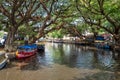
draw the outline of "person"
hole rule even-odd
[[[27,34],[24,39],[24,44],[27,45],[28,44],[29,36]]]

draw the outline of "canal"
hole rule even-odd
[[[4,69],[0,70],[0,80],[120,80],[120,58],[119,53],[106,50],[98,49],[86,46],[82,46],[73,44],[52,43],[45,43],[45,52],[41,52],[36,55],[26,59],[22,60],[18,60],[14,59],[9,62]]]

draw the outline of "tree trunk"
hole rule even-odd
[[[12,26],[9,30],[6,42],[5,43],[5,51],[11,52],[15,50],[14,47],[13,43],[14,43],[15,38],[15,34],[17,30],[13,27]]]
[[[113,36],[115,43],[116,44],[120,44],[120,35],[118,34],[114,34]]]
[[[38,33],[38,35],[33,37],[29,40],[29,43],[34,43],[40,38],[45,35],[43,34]]]

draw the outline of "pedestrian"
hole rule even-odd
[[[24,39],[24,44],[27,45],[28,45],[29,36],[27,34]]]

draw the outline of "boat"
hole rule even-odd
[[[35,44],[26,44],[28,45],[19,46],[16,52],[16,57],[17,59],[21,59],[29,57],[36,54],[37,52],[37,45]]]
[[[111,49],[111,47],[107,42],[103,41],[95,41],[95,47],[99,48],[100,49]]]
[[[63,43],[63,40],[61,39],[57,39],[53,40],[53,43]]]
[[[0,69],[4,68],[7,63],[8,58],[7,54],[3,53],[0,53]]]
[[[45,45],[41,44],[42,45],[37,45],[37,52],[40,52],[45,50]]]

